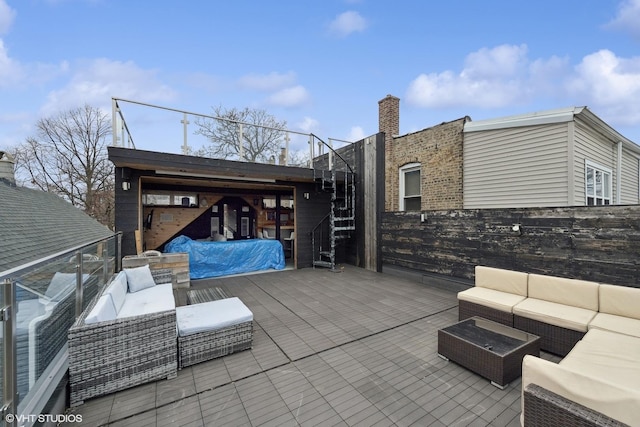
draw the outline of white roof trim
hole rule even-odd
[[[573,120],[575,115],[581,113],[586,107],[571,107],[569,108],[557,109],[519,115],[510,116],[494,119],[471,121],[465,123],[463,132],[467,133],[470,132],[509,128],[547,124],[568,122]]]

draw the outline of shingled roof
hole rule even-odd
[[[80,210],[56,195],[24,187],[16,186],[11,179],[0,178],[0,275],[4,271],[93,241],[112,236],[113,232]]]

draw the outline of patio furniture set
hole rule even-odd
[[[500,386],[522,374],[522,425],[605,425],[609,426],[640,425],[640,289],[636,288],[477,266],[475,270],[475,286],[458,294],[460,323],[439,331],[438,353],[490,379]],[[539,349],[564,357],[558,364],[539,358]],[[510,371],[505,378],[503,371]]]
[[[253,313],[237,298],[227,298],[222,291],[209,296],[223,298],[176,307],[172,282],[172,270],[162,269],[151,270],[147,264],[136,268],[126,268],[114,275],[108,283],[71,327],[68,334],[70,398],[70,406],[76,406],[93,397],[111,393],[148,382],[177,376],[177,370],[194,364],[242,350],[251,348],[253,340]]]

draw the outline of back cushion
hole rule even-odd
[[[600,300],[600,304],[599,311],[604,313],[622,316],[636,319],[640,319],[640,289],[623,286],[617,286],[613,285],[601,284],[599,288]]]
[[[514,294],[523,296],[527,296],[528,273],[514,271],[488,267],[482,266],[475,266],[475,286],[477,286]]]
[[[129,292],[134,293],[145,289],[151,287],[155,286],[155,282],[151,273],[149,265],[148,264],[140,267],[130,268],[126,268],[122,270],[125,271],[127,279]]]
[[[534,274],[530,274],[528,285],[528,297],[566,305],[597,311],[599,307],[599,284],[594,282]]]
[[[116,312],[119,312],[125,300],[127,292],[127,279],[125,271],[120,271],[105,290],[104,294],[110,294],[115,308]]]
[[[94,307],[85,319],[85,323],[89,324],[116,319],[117,314],[111,297],[109,294],[101,296],[98,300]]]

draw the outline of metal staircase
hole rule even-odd
[[[356,193],[355,176],[352,169],[342,156],[325,143],[328,148],[327,158],[329,165],[328,170],[324,169],[319,171],[314,168],[314,177],[318,191],[331,193],[331,204],[329,213],[315,226],[312,232],[313,266],[328,268],[332,271],[336,272],[336,247],[340,244],[346,242],[352,235],[356,228],[355,219],[355,197]]]

